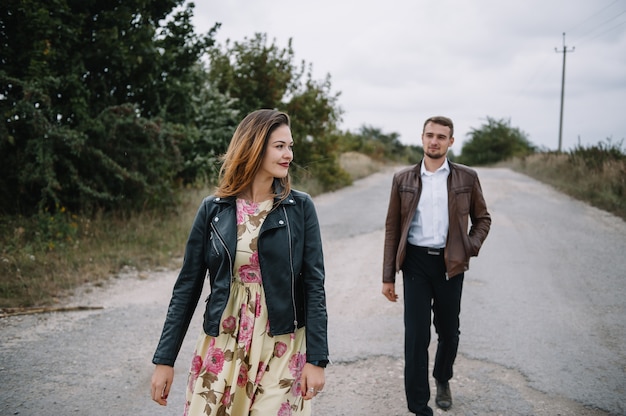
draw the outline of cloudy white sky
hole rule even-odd
[[[447,115],[455,121],[456,142],[453,148],[458,155],[470,129],[482,127],[487,117],[506,119],[526,133],[533,144],[554,151],[558,147],[564,31],[567,50],[566,63],[562,150],[570,150],[578,144],[588,145],[612,139],[614,143],[626,138],[626,0],[529,0],[514,2],[499,0],[321,0],[314,1],[279,0],[196,0],[194,24],[197,32],[206,32],[217,22],[222,23],[215,39],[222,45],[227,38],[237,42],[263,32],[280,47],[286,47],[290,37],[297,60],[313,64],[315,79],[321,79],[330,73],[333,92],[342,92],[338,102],[344,111],[341,129],[355,131],[363,124],[379,128],[385,133],[397,132],[405,144],[419,144],[423,120],[432,115]]]

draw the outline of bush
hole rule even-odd
[[[167,205],[173,201],[171,181],[182,168],[182,162],[171,126],[140,117],[135,106],[127,105],[110,107],[86,125],[84,130],[72,129],[52,123],[44,100],[34,94],[24,94],[24,99],[17,107],[19,116],[11,123],[12,131],[18,133],[1,141],[2,178],[1,189],[12,197],[1,199],[0,212],[14,214],[30,215],[39,212],[53,212],[62,205],[73,212],[92,212],[117,208],[128,210]]]
[[[416,164],[423,158],[423,147],[414,145],[405,145],[400,142],[398,133],[383,133],[381,129],[366,125],[362,125],[356,133],[348,132],[342,134],[340,141],[340,148],[342,152],[358,152],[366,155],[379,162],[386,162],[390,161],[400,163]]]
[[[522,157],[534,153],[535,147],[528,141],[526,133],[517,128],[511,127],[510,120],[497,120],[487,116],[487,123],[477,129],[472,129],[468,135],[471,139],[464,143],[462,149],[461,154],[457,160],[461,163],[469,165],[488,165],[514,157]]]

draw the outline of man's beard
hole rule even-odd
[[[437,159],[444,158],[446,155],[446,153],[435,153],[437,154],[430,152],[425,152],[425,153],[429,158],[433,159]]]

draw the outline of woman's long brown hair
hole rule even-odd
[[[291,125],[287,114],[276,110],[262,109],[253,112],[246,116],[239,124],[232,138],[226,153],[223,157],[223,163],[220,169],[219,182],[215,195],[221,197],[237,196],[249,188],[261,166],[267,144],[270,136],[275,129],[283,125]],[[279,191],[278,197],[281,201],[286,198],[291,189],[290,176],[288,175],[284,178],[280,178],[281,189],[272,192]]]

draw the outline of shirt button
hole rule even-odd
[[[284,221],[283,220],[279,220],[279,224],[282,225],[284,224]]]

